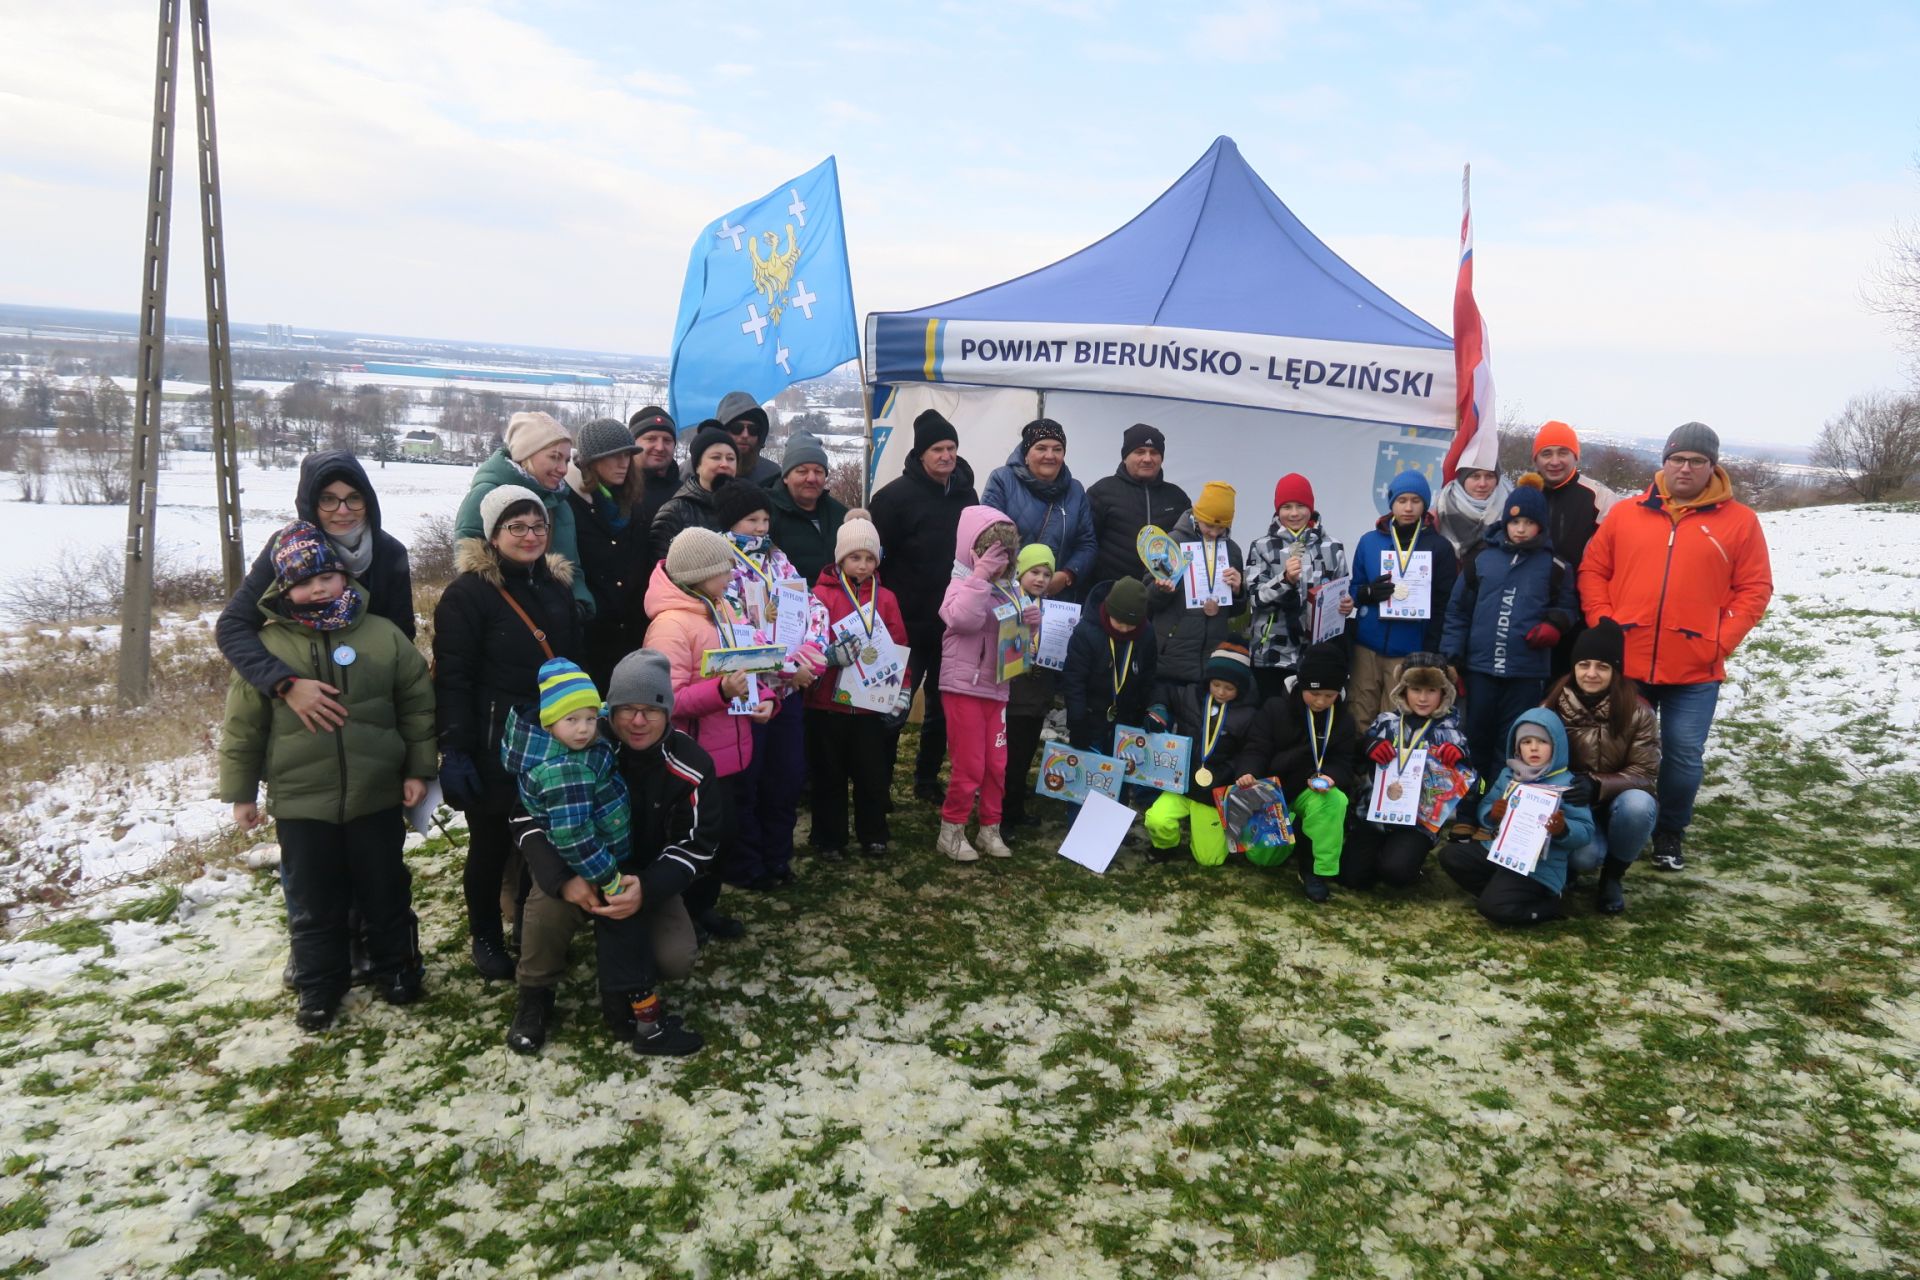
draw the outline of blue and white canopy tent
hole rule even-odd
[[[864,347],[875,412],[875,484],[892,479],[911,447],[911,423],[924,408],[937,408],[957,425],[964,452],[980,474],[1002,462],[1025,422],[1044,413],[1066,426],[1074,475],[1088,484],[1116,467],[1124,428],[1141,420],[1161,427],[1168,439],[1167,474],[1193,494],[1206,479],[1224,479],[1240,490],[1234,536],[1244,542],[1264,532],[1271,515],[1271,485],[1289,470],[1308,475],[1329,531],[1349,545],[1384,507],[1386,484],[1397,471],[1417,466],[1439,487],[1439,465],[1454,428],[1455,385],[1452,340],[1365,279],[1308,230],[1250,168],[1231,139],[1221,136],[1189,171],[1133,220],[1075,255],[1012,280],[922,310],[868,315]]]

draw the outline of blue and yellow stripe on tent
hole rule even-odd
[[[941,381],[941,331],[945,322],[937,319],[929,319],[926,324],[925,339],[924,377],[928,381]]]

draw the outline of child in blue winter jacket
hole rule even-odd
[[[1385,706],[1401,659],[1417,651],[1438,651],[1442,637],[1444,613],[1454,585],[1458,560],[1451,544],[1440,532],[1430,511],[1431,490],[1426,477],[1410,469],[1393,477],[1388,486],[1388,511],[1355,545],[1351,567],[1351,587],[1340,611],[1351,616],[1352,670],[1347,697],[1356,725],[1364,729]],[[1393,576],[1418,572],[1424,562],[1430,566],[1431,580],[1424,593],[1406,585],[1406,596],[1398,596]],[[1391,600],[1395,612],[1424,613],[1418,617],[1387,617],[1382,612]]]
[[[1441,652],[1466,681],[1465,726],[1474,768],[1485,779],[1500,768],[1505,731],[1522,712],[1543,702],[1555,648],[1580,616],[1574,573],[1553,552],[1547,528],[1547,509],[1542,478],[1531,473],[1521,476],[1501,511],[1501,521],[1485,529],[1481,542],[1464,556],[1447,607]]]
[[[1482,839],[1452,841],[1442,847],[1438,861],[1447,875],[1474,898],[1482,916],[1497,924],[1524,925],[1556,919],[1562,914],[1561,895],[1566,883],[1570,853],[1591,843],[1594,829],[1587,784],[1570,773],[1568,741],[1563,723],[1553,711],[1537,707],[1521,714],[1507,736],[1509,760],[1481,802]],[[1531,874],[1524,875],[1491,861],[1488,851],[1493,834],[1499,830],[1514,788],[1522,783],[1560,792],[1560,805],[1547,826],[1549,838]]]

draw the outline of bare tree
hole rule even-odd
[[[1888,243],[1888,256],[1878,267],[1865,289],[1866,302],[1870,308],[1890,318],[1906,346],[1920,357],[1920,218],[1897,225]],[[1915,157],[1916,168],[1920,170],[1920,156]]]
[[[1920,469],[1920,396],[1874,393],[1854,397],[1841,412],[1823,426],[1812,449],[1813,464],[1830,470],[1845,488],[1866,501],[1877,501],[1902,489]]]

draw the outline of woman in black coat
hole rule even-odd
[[[641,521],[638,503],[643,493],[643,477],[633,461],[638,448],[624,424],[611,418],[591,421],[578,431],[573,462],[569,465],[567,497],[573,511],[580,566],[595,603],[595,615],[585,626],[586,672],[604,692],[614,666],[624,655],[641,646],[646,626],[644,603],[649,561],[649,527]]]
[[[661,506],[653,518],[650,535],[652,556],[656,564],[664,560],[674,537],[686,528],[699,527],[722,532],[714,512],[714,491],[735,477],[737,460],[732,437],[714,421],[708,419],[697,431],[689,451],[689,474],[678,491]]]
[[[531,715],[539,702],[538,670],[550,656],[580,660],[584,645],[572,594],[573,563],[548,551],[550,533],[545,503],[531,489],[508,485],[493,489],[481,503],[481,520],[491,540],[462,539],[455,550],[458,575],[442,595],[434,614],[435,693],[442,760],[440,779],[447,803],[466,812],[469,834],[463,884],[475,967],[485,978],[513,977],[514,966],[506,951],[499,899],[503,873],[512,847],[507,824],[517,787],[499,759],[508,712],[517,705]]]
[[[297,517],[321,529],[367,597],[369,612],[390,619],[410,640],[416,633],[407,547],[382,529],[379,501],[359,460],[350,451],[334,450],[308,454],[301,463],[295,501]],[[258,604],[275,577],[270,544],[262,548],[243,583],[221,613],[214,630],[218,647],[237,674],[265,697],[283,699],[311,732],[326,732],[343,725],[347,714],[333,687],[317,680],[298,678],[286,664],[270,654],[258,636],[264,619]]]

